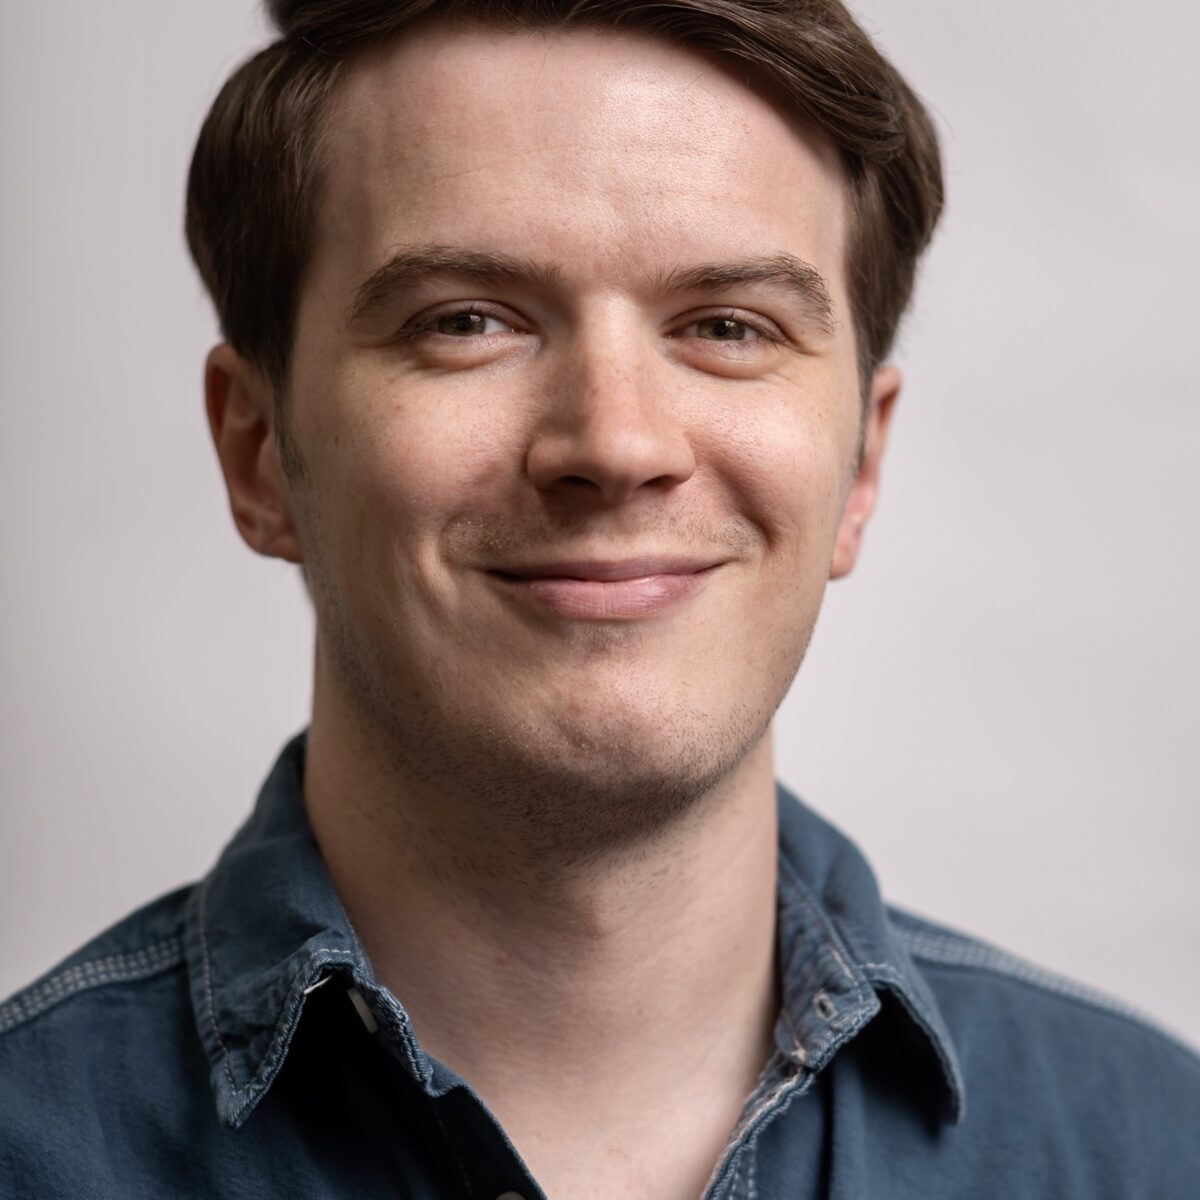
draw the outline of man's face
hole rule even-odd
[[[707,788],[757,746],[803,655],[828,577],[850,568],[837,533],[855,484],[861,394],[843,272],[847,211],[835,152],[716,64],[651,37],[614,31],[514,32],[425,30],[357,64],[340,90],[330,127],[321,218],[298,316],[290,396],[291,434],[305,467],[288,500],[310,579],[329,684],[418,777],[543,793],[685,798]]]

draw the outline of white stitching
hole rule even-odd
[[[875,975],[907,985],[911,983],[904,973],[892,965],[883,963],[870,963],[866,964],[860,964],[864,969],[872,971]]]
[[[797,1061],[804,1063],[807,1052],[788,1010],[785,1006],[780,1014],[792,1038],[793,1045],[792,1052]]]
[[[799,1085],[804,1076],[796,1075],[780,1082],[775,1089],[766,1096],[739,1124],[737,1135],[744,1136],[749,1132],[756,1121],[791,1089]]]
[[[758,1134],[753,1125],[776,1103],[782,1104],[787,1094],[794,1089],[798,1089],[808,1076],[802,1073],[784,1079],[736,1125],[725,1148],[710,1174],[702,1195],[707,1198],[722,1174],[727,1170],[731,1172],[722,1194],[727,1197],[734,1197],[734,1183],[741,1170],[743,1157],[753,1149],[753,1143]],[[752,1103],[756,1094],[763,1091],[766,1083],[765,1078],[746,1103]]]
[[[325,947],[315,947],[310,955],[299,965],[289,978],[286,990],[289,995],[293,992],[298,979],[309,972],[317,961],[317,955],[326,955],[339,962],[353,964],[357,961],[357,956],[351,951],[339,948]],[[277,1016],[277,1022],[273,1036],[254,1073],[240,1089],[235,1087],[233,1091],[237,1094],[253,1090],[261,1078],[272,1064],[272,1060],[286,1032],[282,1021]]]
[[[229,1052],[223,1041],[217,1020],[212,982],[212,975],[209,943],[207,934],[206,901],[209,883],[206,879],[198,892],[198,921],[201,937],[205,987],[209,1010],[209,1016],[218,1045],[222,1051],[224,1068],[234,1095],[238,1094],[239,1090],[232,1073]]]
[[[781,857],[780,862],[790,877],[793,888],[793,893],[802,903],[816,923],[825,932],[824,946],[831,950],[847,981],[854,986],[860,998],[863,994],[863,990],[840,951],[838,933],[822,911],[810,897],[805,886],[797,873],[786,859]]]
[[[1089,1001],[1125,1015],[1133,1013],[1131,1008],[1099,991],[1034,965],[1006,951],[977,942],[952,936],[901,929],[899,935],[913,955],[948,965],[971,966],[987,968],[1072,998]]]
[[[70,996],[95,987],[143,978],[168,969],[182,960],[182,942],[177,935],[132,951],[108,956],[66,968],[48,979],[17,994],[0,1006],[0,1033],[4,1033],[33,1018]]]
[[[953,1041],[949,1040],[949,1046],[943,1044],[942,1038],[934,1031],[939,1019],[936,1010],[932,1014],[927,1011],[927,1007],[911,992],[911,980],[894,966],[886,963],[869,963],[861,965],[872,970],[880,982],[890,981],[897,986],[898,1001],[912,1019],[916,1020],[928,1036],[950,1087],[958,1103],[959,1119],[964,1119],[966,1112],[966,1101],[965,1090],[953,1051]]]
[[[223,1065],[235,1098],[252,1089],[266,1069],[284,1033],[282,1022],[277,1022],[274,1034],[253,1075],[240,1087],[236,1084],[231,1067],[231,1054],[221,1035],[217,1019],[212,982],[212,972],[207,933],[206,910],[207,880],[201,887],[198,898],[198,920],[202,944],[205,985],[209,1008],[209,1015],[215,1037],[223,1055]],[[297,980],[311,969],[318,955],[327,955],[339,961],[353,963],[356,958],[354,953],[343,948],[325,947],[314,947],[304,961],[298,965],[288,980],[286,991],[290,994]]]
[[[292,993],[299,978],[308,973],[315,964],[319,955],[326,955],[341,963],[354,964],[357,960],[354,952],[340,948],[324,947],[315,947],[309,956],[299,965],[289,978],[286,990],[288,994]],[[234,1086],[233,1091],[237,1094],[252,1090],[267,1069],[285,1033],[282,1022],[277,1018],[276,1028],[271,1040],[255,1072],[241,1088]],[[221,1044],[228,1060],[230,1052]]]
[[[735,1167],[726,1195],[732,1200],[737,1200],[738,1194],[738,1187],[740,1182],[742,1165],[742,1155],[738,1154]]]
[[[913,956],[944,965],[989,970],[1071,1000],[1089,1005],[1142,1026],[1196,1056],[1196,1051],[1159,1023],[1133,1006],[1109,996],[1101,991],[1030,963],[1009,952],[972,939],[951,934],[894,927],[895,932]]]

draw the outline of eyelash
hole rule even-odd
[[[515,327],[516,323],[485,305],[474,303],[466,303],[457,306],[418,314],[398,331],[396,340],[408,340],[433,331],[437,322],[446,317],[465,315],[495,319]],[[745,326],[756,334],[757,338],[771,344],[780,345],[789,345],[791,340],[764,321],[750,319],[735,309],[727,308],[708,312],[692,317],[678,327],[671,336],[678,336],[678,330],[707,322],[723,320]],[[730,343],[723,342],[719,339],[702,339],[722,344],[736,344],[732,339]],[[452,335],[441,335],[451,340],[455,340]],[[462,341],[474,340],[463,336]]]
[[[467,303],[448,308],[422,313],[413,318],[400,329],[397,335],[398,339],[407,339],[431,332],[438,321],[444,318],[460,315],[470,315],[502,321],[511,325],[516,324],[506,317],[482,305]]]
[[[726,321],[744,326],[753,331],[761,339],[773,344],[786,344],[788,339],[764,321],[751,319],[734,309],[723,309],[702,314],[687,321],[682,328],[714,321]],[[706,339],[719,342],[721,339]]]

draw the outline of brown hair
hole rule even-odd
[[[348,63],[358,52],[399,36],[420,20],[463,20],[505,27],[607,25],[637,28],[720,58],[738,60],[827,135],[839,150],[849,181],[852,216],[846,251],[848,288],[863,385],[888,352],[911,294],[918,259],[932,235],[943,201],[941,165],[935,130],[919,99],[837,0],[266,0],[280,38],[239,67],[221,89],[201,129],[188,179],[186,229],[189,247],[215,305],[225,339],[269,377],[281,399],[286,390],[296,311],[321,196],[323,127],[332,96]]]

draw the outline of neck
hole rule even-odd
[[[714,1160],[766,1060],[778,1004],[775,965],[776,818],[769,732],[724,780],[666,825],[632,843],[558,861],[543,852],[532,862],[509,820],[484,829],[480,796],[455,796],[383,764],[334,706],[317,702],[308,745],[304,793],[314,831],[337,891],[380,979],[403,1002],[424,1049],[469,1081],[490,1105],[533,1165],[539,1129],[551,1144],[556,1112],[569,1110],[595,1126],[630,1123],[629,1138],[651,1114],[694,1109],[698,1095],[717,1099],[706,1158]]]

